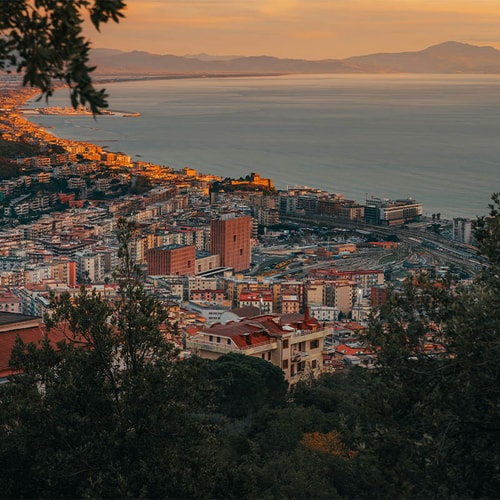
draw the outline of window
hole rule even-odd
[[[227,344],[230,345],[231,345],[231,339],[227,339]]]
[[[209,341],[212,342],[213,341],[213,337],[211,334],[209,337]]]
[[[236,242],[236,235],[233,235],[233,242]]]
[[[217,337],[217,343],[220,343],[221,342],[221,338],[219,337]]]
[[[312,369],[316,369],[317,367],[317,360],[312,360],[311,364],[312,368]]]
[[[287,360],[283,360],[282,365],[282,369],[284,370],[288,369],[288,358]]]
[[[243,249],[240,248],[240,252],[239,250],[240,254],[241,257],[243,254]]]
[[[310,349],[317,349],[319,346],[319,339],[314,340],[310,341]]]
[[[267,355],[268,362],[269,361],[271,360],[271,352],[268,352]]]
[[[283,349],[287,349],[289,346],[289,341],[288,339],[284,339],[283,342]]]

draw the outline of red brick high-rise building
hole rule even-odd
[[[233,268],[235,272],[246,270],[250,267],[251,257],[251,216],[243,216],[241,217],[224,218],[217,220],[211,220],[210,232],[211,246],[210,244],[211,253],[220,255],[221,262],[221,266]]]
[[[146,256],[148,271],[148,275],[172,275],[187,276],[195,274],[196,249],[194,245],[167,245],[147,250]]]

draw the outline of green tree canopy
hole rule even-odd
[[[85,289],[73,302],[66,295],[55,301],[53,321],[72,335],[56,349],[46,340],[38,346],[16,342],[11,364],[24,372],[0,388],[0,497],[199,498],[498,498],[500,473],[499,320],[498,197],[494,197],[490,215],[477,221],[477,238],[489,262],[473,282],[463,287],[451,280],[438,282],[423,278],[390,295],[382,314],[372,319],[368,339],[379,354],[376,370],[357,367],[342,374],[326,374],[300,383],[288,394],[282,371],[265,360],[233,354],[208,362],[195,357],[180,362],[175,359],[176,350],[165,342],[159,328],[165,317],[163,309],[144,291],[139,271],[132,261],[128,243],[135,229],[122,221],[119,228],[120,254],[118,299],[114,302]]]
[[[52,315],[47,325],[65,331],[67,338],[55,348],[47,339],[37,346],[18,340],[12,353],[11,366],[24,373],[0,388],[0,460],[5,467],[0,468],[1,497],[94,498],[196,498],[201,487],[191,479],[197,477],[205,491],[210,490],[213,473],[213,433],[204,416],[204,409],[211,396],[198,371],[205,366],[195,362],[176,362],[176,349],[166,341],[160,328],[167,316],[158,302],[145,293],[138,268],[131,259],[129,247],[133,226],[122,221],[118,230],[120,249],[117,277],[119,285],[117,300],[113,300],[85,289],[74,300],[66,294],[54,299]]]
[[[123,15],[126,3],[122,0],[1,0],[0,5],[0,69],[13,70],[23,73],[23,84],[39,88],[45,97],[51,96],[54,90],[54,80],[63,82],[68,85],[71,91],[71,101],[73,106],[88,104],[94,113],[107,106],[106,95],[103,89],[97,91],[92,82],[91,73],[95,68],[89,65],[90,41],[82,35],[85,17],[89,16],[91,22],[97,30],[110,20],[117,22]]]
[[[403,290],[392,293],[380,316],[373,318],[368,338],[379,353],[377,369],[366,382],[363,408],[351,430],[360,449],[360,465],[364,475],[377,487],[372,492],[372,497],[437,498],[496,498],[500,485],[500,400],[499,343],[500,321],[499,311],[500,283],[500,216],[499,195],[494,194],[489,216],[479,218],[476,224],[476,236],[483,254],[488,258],[488,263],[471,284],[461,286],[450,280],[437,281],[422,277],[416,282],[408,282]]]
[[[230,353],[220,357],[209,365],[210,378],[217,389],[217,399],[220,411],[231,417],[243,417],[256,412],[265,407],[274,407],[284,403],[287,390],[287,384],[285,380],[283,371],[279,368],[268,362],[258,358],[241,354]]]

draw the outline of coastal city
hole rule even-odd
[[[500,285],[500,43],[495,28],[500,21],[499,1],[468,2],[364,1],[169,2],[132,0],[0,0],[0,499],[281,499],[346,500],[497,499],[500,490],[499,309]]]
[[[0,8],[0,499],[284,499],[345,500],[498,499],[500,488],[500,341],[500,184],[499,154],[500,12],[498,0],[430,2],[356,1],[181,2],[126,0],[2,0]]]
[[[146,290],[164,305],[169,315],[164,334],[179,347],[182,358],[195,354],[211,360],[232,351],[264,359],[281,368],[291,385],[307,375],[346,370],[355,364],[371,369],[377,355],[366,347],[362,338],[370,316],[386,299],[388,289],[398,289],[407,278],[425,273],[433,277],[451,275],[458,282],[469,282],[483,266],[472,237],[472,220],[464,218],[446,220],[438,213],[424,218],[422,203],[410,198],[393,200],[371,197],[361,200],[348,200],[341,194],[302,185],[276,190],[273,180],[253,171],[239,180],[203,174],[188,166],[179,170],[146,162],[91,144],[57,138],[28,120],[22,105],[35,95],[30,89],[10,88],[0,95],[0,158],[0,218],[0,278],[1,344],[0,379],[10,375],[9,356],[17,334],[27,341],[37,340],[44,331],[44,316],[49,310],[51,298],[66,292],[75,297],[83,286],[111,298],[117,293],[116,266],[118,258],[117,225],[121,217],[137,224],[131,252],[144,273]],[[434,354],[443,347],[430,337],[424,348]],[[74,111],[47,108],[46,115]],[[137,114],[117,112],[117,119]]]

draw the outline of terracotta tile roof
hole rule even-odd
[[[366,328],[366,327],[358,323],[354,322],[348,322],[344,324],[344,327],[353,331],[358,331],[367,329]]]
[[[289,325],[297,329],[304,330],[312,330],[316,329],[320,327],[320,322],[316,319],[307,314],[295,313],[285,314],[280,317],[280,325]]]
[[[249,346],[253,346],[262,344],[267,342],[271,343],[271,338],[267,333],[259,332],[254,332],[254,333],[232,336],[232,339],[239,348],[243,349]]]
[[[350,347],[344,344],[342,344],[335,347],[335,352],[339,354],[346,355],[354,356],[361,355],[371,355],[372,353],[371,351],[364,347]]]
[[[266,318],[260,321],[267,330],[272,334],[278,334],[291,333],[284,330],[283,330],[282,326],[275,323],[272,319]]]
[[[184,328],[186,334],[191,335],[197,334],[199,332],[199,328],[195,325],[186,325]]]
[[[203,330],[205,334],[227,338],[231,339],[240,349],[248,348],[246,347],[273,341],[272,339],[265,329],[263,325],[258,322],[250,320],[244,320],[240,322],[231,322],[224,324],[214,324],[210,327]]]
[[[300,313],[292,313],[288,314],[284,314],[280,316],[280,324],[284,325],[287,324],[297,323],[304,320],[304,314]]]
[[[48,330],[41,324],[37,326],[2,332],[0,334],[0,378],[4,378],[16,372],[9,367],[9,363],[13,346],[18,334],[25,343],[32,343],[39,344],[47,334],[52,345],[54,345],[65,338],[61,330],[54,329]]]

